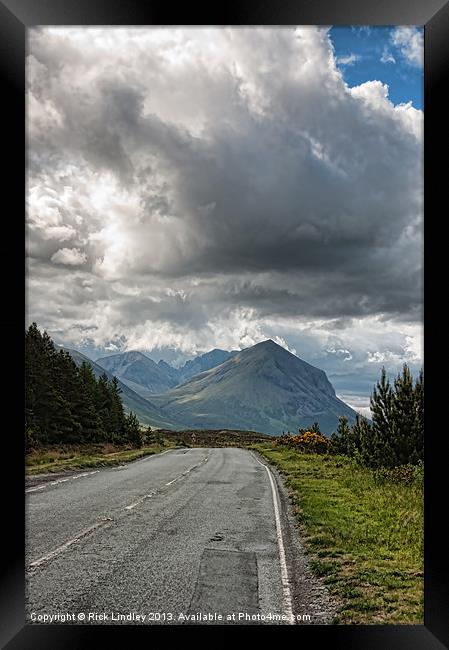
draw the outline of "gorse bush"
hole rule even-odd
[[[416,465],[423,461],[424,423],[424,383],[422,370],[414,383],[409,367],[405,363],[402,371],[391,385],[383,367],[381,376],[374,389],[370,401],[372,421],[358,414],[353,426],[349,427],[347,418],[341,416],[336,432],[331,435],[331,446],[334,453],[344,454],[356,459],[361,463],[372,468],[387,467],[391,468],[404,465]]]
[[[110,380],[105,373],[97,379],[94,374],[91,365],[85,362],[78,368],[67,351],[56,349],[53,342],[46,332],[41,333],[34,322],[25,333],[25,446],[27,451],[42,445],[84,444],[106,442],[117,444],[127,443],[133,446],[140,446],[142,442],[139,424],[134,414],[125,415],[116,376]]]
[[[283,445],[294,448],[305,453],[311,453],[322,454],[327,453],[330,449],[330,441],[320,433],[314,431],[304,430],[300,430],[300,433],[296,435],[284,435],[275,440],[275,444],[279,445]]]

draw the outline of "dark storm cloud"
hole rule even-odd
[[[338,72],[326,29],[90,29],[42,28],[30,30],[28,81],[29,200],[27,248],[32,264],[29,312],[78,341],[88,333],[97,347],[119,337],[128,345],[185,347],[192,350],[218,336],[231,347],[264,338],[277,321],[286,338],[294,338],[294,318],[307,322],[317,318],[316,331],[349,331],[353,319],[382,319],[388,323],[420,321],[422,297],[422,114],[410,106],[393,106],[382,83],[373,80],[350,90]],[[336,355],[340,364],[349,357]]]

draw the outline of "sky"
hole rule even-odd
[[[115,352],[137,349],[176,364],[212,348],[241,349],[269,338],[326,372],[340,398],[366,414],[370,395],[383,365],[394,376],[406,361],[415,374],[422,365],[423,161],[423,30],[417,27],[113,28],[40,27],[30,29],[27,62],[27,324],[35,321],[59,344],[78,349],[94,359]]]

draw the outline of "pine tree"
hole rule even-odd
[[[127,438],[126,425],[126,420],[122,402],[120,396],[122,391],[119,387],[117,378],[114,376],[109,383],[110,401],[110,423],[113,433],[114,439],[119,442]]]
[[[97,381],[90,364],[84,363],[78,368],[68,352],[61,350],[57,351],[50,337],[45,331],[41,334],[36,323],[32,323],[25,333],[25,446],[27,451],[36,446],[44,444],[89,443],[105,440],[120,442],[128,441],[129,431],[137,445],[138,441],[133,418],[126,420],[120,395],[121,391],[116,378],[109,381],[105,373]]]
[[[92,367],[89,363],[83,361],[78,370],[80,389],[80,401],[78,414],[81,426],[82,438],[83,442],[90,443],[99,442],[105,439],[105,434],[101,427],[100,417],[95,407],[95,403],[97,387],[97,381],[93,372]]]
[[[348,454],[349,446],[349,442],[351,434],[351,430],[348,423],[348,418],[344,416],[340,416],[337,430],[332,434],[330,439],[334,453],[346,455]]]
[[[381,377],[374,388],[370,402],[372,417],[372,439],[371,443],[372,451],[371,465],[374,467],[385,466],[394,466],[396,462],[396,454],[392,441],[394,434],[393,411],[393,402],[394,398],[393,391],[387,376],[384,366],[381,372]]]
[[[59,425],[64,429],[68,418],[68,405],[62,394],[61,390],[57,383],[58,370],[57,365],[57,353],[51,339],[45,331],[41,334],[37,327],[36,323],[32,323],[26,333],[25,340],[25,376],[26,410],[26,424],[27,430],[33,432],[34,437],[44,444],[57,441],[59,437]]]
[[[424,460],[424,381],[423,372],[422,368],[415,383],[414,394],[414,421],[412,430],[413,450],[409,461],[414,464]]]
[[[36,323],[32,323],[25,335],[25,425],[27,433],[27,441],[26,445],[28,450],[32,442],[38,443],[42,442],[43,434],[40,425],[38,410],[40,392],[42,388],[41,377],[43,370],[42,337],[37,327]]]
[[[60,350],[55,356],[54,373],[54,379],[57,387],[59,408],[57,418],[55,423],[57,428],[55,432],[57,439],[62,438],[63,442],[68,443],[76,443],[81,441],[81,424],[79,418],[79,412],[82,402],[82,397],[80,394],[80,381],[77,367],[73,360],[68,352],[64,350]]]
[[[372,427],[369,423],[367,418],[360,414],[357,414],[355,423],[352,430],[351,435],[354,450],[353,455],[357,460],[363,464],[370,466],[376,466],[377,460],[376,461],[377,456],[376,435]]]
[[[114,437],[114,431],[113,424],[111,421],[111,410],[112,400],[109,387],[109,383],[107,375],[103,373],[98,380],[96,388],[95,399],[95,406],[100,419],[101,427],[107,440],[112,442]]]
[[[414,432],[416,415],[415,406],[416,402],[412,376],[406,363],[404,365],[401,373],[395,378],[392,408],[393,413],[392,436],[392,445],[394,452],[394,465],[408,464],[413,456],[415,443],[414,436]]]
[[[126,428],[127,438],[130,444],[135,447],[141,447],[143,443],[143,438],[138,419],[134,413],[130,412],[126,419]]]

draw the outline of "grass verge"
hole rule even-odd
[[[106,444],[102,445],[77,446],[54,449],[50,448],[34,451],[26,456],[25,463],[25,475],[35,475],[43,473],[51,473],[75,469],[113,466],[128,462],[175,447],[173,444],[154,444],[140,448],[121,447]]]
[[[423,492],[422,477],[417,477],[408,484],[388,477],[388,473],[380,473],[358,466],[346,457],[305,454],[294,450],[265,444],[251,446],[279,469],[290,491],[305,543],[311,557],[312,570],[321,577],[340,604],[334,623],[351,624],[423,624]]]

